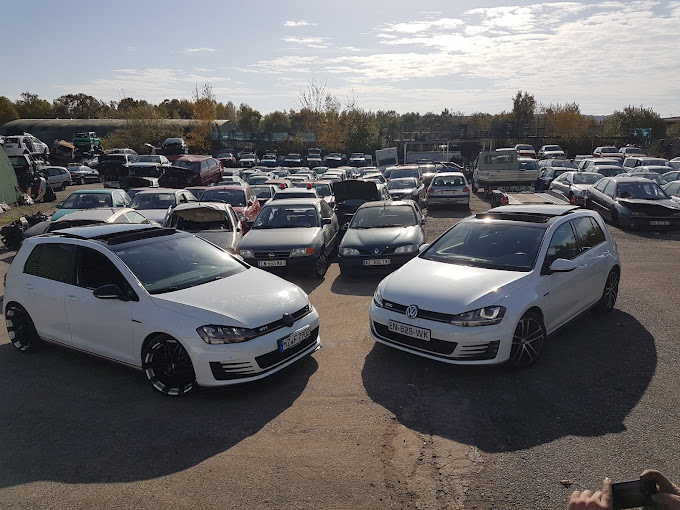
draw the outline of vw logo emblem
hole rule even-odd
[[[417,317],[418,313],[418,307],[415,305],[411,305],[407,307],[406,312],[406,317],[412,319]]]
[[[268,255],[269,258],[274,258],[275,256],[276,255],[272,252],[271,251]]]

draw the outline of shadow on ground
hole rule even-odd
[[[633,317],[617,309],[607,315],[589,314],[550,338],[542,357],[536,365],[524,371],[515,371],[502,367],[454,366],[424,359],[376,343],[367,357],[362,373],[363,383],[370,397],[395,415],[402,424],[421,433],[438,435],[491,453],[516,451],[547,443],[568,435],[593,436],[624,431],[623,420],[642,397],[656,369],[657,358],[654,337]]]
[[[293,404],[305,388],[310,377],[317,369],[317,362],[310,357],[260,382],[228,390],[202,390],[186,398],[172,399],[158,394],[148,386],[140,372],[66,349],[50,346],[33,355],[24,355],[7,344],[0,346],[0,378],[2,410],[0,417],[0,442],[3,452],[0,458],[0,488],[42,480],[52,480],[69,483],[95,483],[126,482],[155,478],[184,470],[225,451],[255,433]]]

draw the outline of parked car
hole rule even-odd
[[[263,378],[285,368],[320,348],[318,314],[300,288],[273,275],[249,267],[236,257],[189,233],[145,225],[105,225],[64,230],[59,236],[37,236],[24,242],[7,274],[3,308],[12,345],[24,353],[36,352],[44,340],[87,352],[140,369],[154,389],[168,396],[186,395],[197,386],[222,386],[245,383]],[[53,296],[61,294],[63,313],[55,313]]]
[[[164,140],[161,145],[161,149],[166,158],[169,154],[170,156],[177,155],[185,155],[189,153],[189,148],[187,144],[183,138],[175,137],[171,137]]]
[[[286,155],[283,161],[283,165],[286,167],[302,167],[302,158],[300,154],[295,153],[291,153]]]
[[[151,221],[133,209],[129,208],[114,208],[104,207],[102,208],[89,209],[72,212],[53,221],[46,221],[40,222],[28,228],[24,233],[24,238],[27,238],[59,230],[63,230],[68,228],[93,225],[110,223],[125,224],[152,224]]]
[[[673,200],[678,203],[680,203],[680,180],[676,180],[668,183],[662,187],[665,193]]]
[[[369,311],[371,336],[375,341],[412,354],[451,364],[493,364],[506,363],[519,368],[529,367],[540,358],[547,336],[592,307],[609,312],[616,303],[621,269],[616,244],[599,215],[570,205],[512,205],[499,207],[461,220],[429,245],[424,245],[418,256],[381,281],[376,290]]]
[[[257,217],[261,209],[254,190],[249,186],[227,185],[207,188],[201,196],[201,202],[221,202],[230,204],[234,209],[238,218],[244,226],[244,231],[247,231],[250,225]]]
[[[135,187],[158,187],[160,178],[167,168],[157,163],[136,162],[129,164],[128,171],[128,175],[120,177],[119,184],[122,189],[129,189]]]
[[[323,179],[311,182],[311,187],[316,191],[318,196],[322,198],[328,203],[331,208],[335,209],[335,198],[333,188],[333,183],[328,180]]]
[[[672,169],[667,166],[653,165],[647,165],[643,166],[638,166],[628,170],[627,174],[634,176],[647,176],[650,174],[654,174],[658,176],[653,179],[654,180],[661,185],[665,184],[671,180],[675,180],[674,176],[680,175],[680,171],[672,171]],[[668,173],[668,178],[663,176]]]
[[[221,166],[218,160],[208,156],[194,155],[185,155],[180,157],[173,162],[172,166],[167,168],[165,172],[159,179],[158,185],[162,187],[183,189],[189,186],[207,186],[211,184],[216,183],[221,179]]]
[[[669,183],[673,181],[680,180],[680,168],[679,170],[675,170],[668,172],[663,173],[661,177],[664,183],[664,184]]]
[[[56,205],[58,210],[52,215],[51,220],[54,221],[72,212],[85,209],[104,208],[117,208],[128,207],[131,201],[129,197],[125,191],[120,189],[85,189],[75,191],[61,204]]]
[[[538,157],[535,149],[532,145],[528,144],[518,144],[513,147],[518,153],[519,157],[525,157],[534,159]]]
[[[243,228],[234,210],[229,204],[213,202],[207,203],[190,202],[179,204],[170,210],[164,222],[164,226],[190,232],[216,245],[230,253],[236,253],[237,247],[243,236]]]
[[[247,180],[247,184],[251,185],[263,184],[267,181],[271,179],[275,179],[276,177],[273,173],[256,173],[250,175]]]
[[[644,151],[641,148],[629,145],[620,148],[619,151],[624,158],[631,157],[645,157]]]
[[[136,210],[149,219],[163,225],[167,216],[171,209],[183,203],[198,202],[193,194],[187,190],[180,190],[167,188],[154,188],[137,193],[130,203],[130,207]]]
[[[262,206],[271,200],[279,189],[278,187],[272,184],[261,184],[259,185],[254,185],[253,188],[260,206]]]
[[[408,166],[403,166],[393,169],[389,175],[389,180],[407,177],[413,177],[417,179],[421,182],[423,181],[423,177],[422,170],[416,165],[410,165]]]
[[[228,185],[232,184],[239,185],[243,186],[248,184],[247,182],[243,180],[239,177],[234,175],[222,175],[221,180],[216,184],[219,185]]]
[[[120,188],[120,178],[129,175],[129,166],[134,160],[134,155],[125,153],[111,153],[100,155],[97,169],[103,178],[104,188]]]
[[[424,183],[418,181],[418,179],[414,177],[407,177],[403,178],[399,178],[391,179],[387,185],[392,200],[413,200],[418,204],[425,203],[427,196],[427,192]]]
[[[216,159],[220,161],[223,167],[235,167],[237,164],[237,160],[232,152],[222,152],[217,155]]]
[[[595,166],[601,167],[608,166],[619,168],[624,168],[620,160],[612,158],[588,158],[581,161],[578,166],[578,171],[591,171],[591,168]]]
[[[617,147],[613,146],[598,146],[593,151],[593,157],[597,158],[600,157],[605,157],[618,159],[623,161],[624,156]]]
[[[71,175],[67,169],[63,167],[53,166],[43,167],[41,172],[44,176],[48,185],[56,189],[64,190],[71,182]]]
[[[159,165],[162,167],[167,167],[172,165],[168,158],[164,155],[154,154],[149,155],[139,155],[134,158],[134,163],[147,163]]]
[[[666,183],[663,178],[662,175],[657,172],[646,171],[637,172],[625,174],[633,177],[645,178],[651,180],[655,182],[660,186],[664,185]],[[636,170],[639,168],[644,168],[639,166]]]
[[[39,157],[46,161],[49,157],[49,147],[44,143],[29,133],[24,133],[23,135],[9,136],[5,137],[3,148],[7,156],[19,156],[25,154],[29,154],[34,157]]]
[[[238,162],[239,166],[244,167],[253,167],[258,165],[260,161],[256,154],[252,153],[246,153],[240,157]]]
[[[623,165],[628,171],[633,168],[640,166],[659,166],[668,167],[668,171],[672,170],[673,168],[669,161],[663,158],[645,157],[629,157],[624,160]]]
[[[620,175],[626,173],[624,167],[606,165],[602,166],[598,165],[590,165],[587,171],[590,172],[598,173],[603,176],[610,177],[617,175]]]
[[[613,177],[605,177],[586,191],[585,207],[596,211],[613,225],[622,227],[641,228],[675,227],[680,226],[680,205],[675,202],[661,189],[657,183],[645,178],[621,175]]]
[[[321,279],[326,274],[331,254],[337,249],[339,226],[336,215],[324,200],[317,198],[274,200],[263,207],[251,229],[244,237],[239,246],[239,253],[245,261],[260,268],[268,269],[285,268],[310,272],[314,278]]]
[[[340,225],[343,230],[347,229],[356,211],[364,202],[392,200],[386,185],[381,184],[371,181],[351,180],[337,181],[333,184],[336,202],[336,211]]]
[[[75,184],[77,183],[81,185],[88,183],[101,182],[101,177],[98,171],[87,166],[79,164],[68,165],[67,169],[71,175],[71,182]]]
[[[338,153],[330,153],[324,156],[322,161],[324,166],[330,168],[336,168],[345,164],[346,164],[347,160],[346,155]]]
[[[568,198],[571,203],[580,205],[584,204],[587,189],[604,177],[601,174],[593,172],[578,172],[573,171],[563,173],[552,181],[549,188],[551,190],[558,191]]]
[[[565,153],[562,148],[558,145],[543,145],[539,150],[537,155],[539,159],[564,158],[566,157]]]
[[[419,247],[423,244],[425,238],[424,225],[425,219],[421,211],[414,201],[407,201],[370,202],[364,203],[356,212],[340,244],[338,252],[340,270],[342,274],[360,274],[368,272],[390,272],[400,267],[417,255]]]
[[[470,189],[466,178],[462,172],[439,172],[433,179],[427,190],[427,200],[428,208],[440,205],[461,205],[469,209],[470,195]]]

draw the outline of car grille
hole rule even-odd
[[[457,342],[451,342],[435,339],[428,341],[414,338],[391,331],[384,325],[379,323],[373,322],[373,327],[376,334],[384,340],[391,343],[395,343],[411,347],[423,351],[446,355],[451,355],[456,348]]]
[[[290,250],[285,251],[258,251],[254,252],[255,259],[271,259],[290,258]],[[271,253],[274,256],[270,256]]]
[[[416,317],[423,319],[446,323],[450,323],[454,316],[455,315],[419,309]],[[385,300],[383,300],[383,308],[405,315],[408,305],[404,305]]]
[[[318,337],[319,329],[318,327],[312,330],[309,338],[290,348],[282,352],[278,348],[275,350],[254,358],[261,369],[266,369],[278,364],[294,356],[315,343]]]
[[[258,332],[258,335],[262,335],[276,330],[284,327],[284,320],[282,317],[281,319],[259,327],[254,329]],[[291,314],[291,317],[294,323],[311,312],[311,305],[306,305],[306,306]]]
[[[217,380],[230,380],[251,377],[257,373],[256,368],[249,362],[240,362],[236,363],[226,362],[210,362],[209,364],[214,378]]]
[[[485,360],[494,359],[498,352],[500,341],[493,341],[486,343],[461,346],[458,352],[458,355],[452,359],[464,361]]]

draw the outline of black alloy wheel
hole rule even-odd
[[[322,251],[320,255],[317,259],[314,266],[313,274],[314,278],[319,279],[323,279],[327,271],[328,267],[328,263],[327,259],[322,247]]]
[[[515,368],[527,368],[536,362],[542,353],[546,337],[546,332],[541,317],[536,313],[529,311],[524,314],[517,325],[513,336],[510,357],[508,361],[509,365]]]
[[[42,341],[38,335],[32,320],[26,310],[21,305],[14,303],[10,303],[5,312],[8,335],[15,348],[22,352],[30,353],[34,352],[39,348]]]
[[[192,362],[187,352],[180,342],[171,337],[160,335],[149,342],[144,348],[142,354],[142,369],[147,379],[156,390],[168,396],[176,397],[186,395],[197,387],[196,378]]]
[[[597,309],[602,312],[609,312],[614,308],[618,295],[618,290],[620,278],[620,274],[617,268],[613,268],[608,275],[600,301],[598,302]]]

